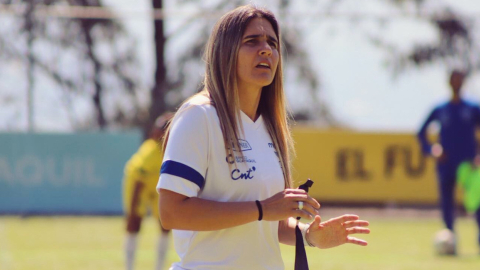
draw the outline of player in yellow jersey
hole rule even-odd
[[[156,186],[158,181],[163,155],[161,138],[170,119],[173,114],[169,113],[165,113],[156,119],[154,126],[151,131],[148,139],[144,141],[137,151],[129,160],[124,167],[123,192],[124,212],[126,216],[126,227],[127,235],[125,244],[126,270],[133,270],[138,233],[140,231],[142,219],[150,212],[159,221],[161,232],[158,240],[156,270],[162,270],[168,246],[168,231],[162,228],[159,220],[158,199],[158,194],[156,190]]]

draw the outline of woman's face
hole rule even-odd
[[[261,18],[255,18],[250,21],[243,35],[238,54],[237,65],[237,71],[238,85],[239,89],[259,88],[259,89],[272,83],[277,67],[279,59],[278,44],[278,40],[273,28],[268,20]]]

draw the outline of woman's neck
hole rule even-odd
[[[258,112],[258,107],[261,95],[262,88],[258,90],[251,89],[247,90],[243,90],[239,89],[240,108],[252,121],[256,121],[259,117]]]
[[[453,96],[452,94],[451,102],[455,104],[459,103],[461,100],[460,96],[458,94],[454,94]]]

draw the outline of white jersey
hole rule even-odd
[[[171,131],[166,148],[157,190],[166,189],[186,196],[224,202],[235,202],[263,200],[285,189],[283,173],[273,144],[261,116],[254,122],[242,112],[241,119],[245,135],[239,133],[239,144],[243,153],[243,159],[238,149],[234,151],[234,157],[226,155],[223,138],[216,110],[213,106],[205,103],[206,97],[198,97],[192,102],[183,106],[173,120]],[[171,267],[175,270],[206,270],[227,269],[272,270],[285,269],[281,256],[278,237],[278,221],[255,221],[247,224],[217,231],[197,231],[173,230],[175,248],[181,260]],[[227,165],[236,159],[237,167]]]

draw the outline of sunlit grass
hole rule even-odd
[[[28,218],[12,217],[0,217],[0,270],[16,270],[33,269],[38,270],[67,269],[71,270],[98,269],[124,269],[123,249],[124,225],[122,217],[32,217]],[[327,250],[320,250],[307,247],[310,269],[334,270],[351,269],[372,269],[393,270],[420,269],[445,270],[449,269],[464,270],[480,269],[480,259],[479,250],[476,244],[477,230],[472,218],[459,218],[456,225],[459,238],[459,257],[440,257],[435,255],[432,248],[432,238],[435,232],[441,228],[441,222],[436,218],[394,218],[364,217],[370,221],[372,234],[360,236],[370,242],[367,248],[349,245]],[[153,218],[148,218],[143,225],[138,245],[136,269],[153,269],[155,261],[155,249],[158,233],[158,226]],[[294,247],[281,246],[286,269],[293,269],[294,257]],[[168,256],[168,264],[178,260],[172,246]]]

